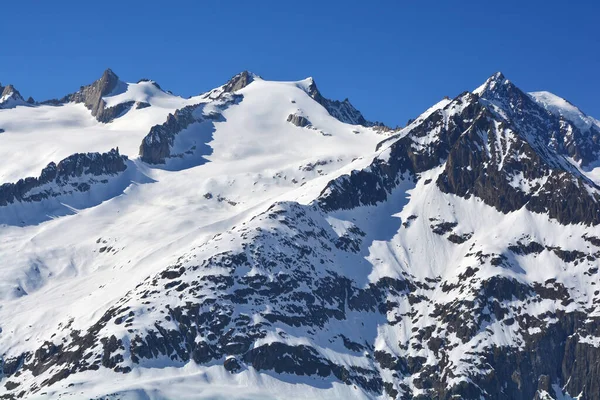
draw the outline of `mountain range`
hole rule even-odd
[[[291,82],[268,81],[246,70],[213,90],[186,99],[175,95],[150,79],[127,84],[108,68],[98,80],[62,98],[43,101],[25,100],[12,84],[0,89],[0,399],[334,399],[600,399],[600,122],[549,91],[526,93],[499,72],[477,88],[438,102],[404,127],[393,128],[368,120],[349,102],[324,98],[312,78]]]

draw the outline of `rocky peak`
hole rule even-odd
[[[306,80],[308,84],[305,88],[306,93],[325,108],[329,113],[329,114],[342,122],[357,125],[372,126],[377,125],[366,120],[363,116],[350,102],[348,98],[347,98],[342,101],[328,99],[323,96],[318,89],[316,83],[312,77],[310,77]]]
[[[525,102],[532,103],[526,93],[522,91],[502,74],[501,72],[497,72],[487,79],[485,83],[475,90],[473,93],[478,95],[483,100],[496,103],[500,107],[505,106],[518,105]]]
[[[9,84],[9,85],[3,88],[2,91],[1,95],[2,97],[16,94],[16,95],[20,96],[20,94],[15,88],[13,85]]]
[[[490,77],[485,83],[472,93],[479,96],[479,101],[493,112],[497,118],[514,127],[517,132],[528,142],[551,164],[552,157],[566,169],[566,164],[555,156],[568,156],[584,166],[597,161],[600,156],[600,142],[595,124],[585,120],[586,116],[581,111],[577,117],[584,120],[578,121],[573,118],[567,119],[553,108],[545,105],[543,100],[537,99],[532,95],[525,93],[505,77],[502,73],[498,72]],[[582,129],[583,124],[578,122],[586,123],[594,129]]]
[[[4,87],[0,84],[0,107],[4,108],[8,108],[12,107],[16,105],[22,105],[26,103],[23,98],[19,92],[14,86],[10,84]]]
[[[94,83],[99,85],[98,86],[103,96],[104,95],[108,95],[116,86],[119,80],[118,76],[109,68],[104,71],[102,76],[99,80]]]
[[[245,87],[254,81],[257,76],[249,71],[243,71],[232,78],[225,84],[223,88],[223,92],[229,93],[234,92],[241,89]]]
[[[63,98],[60,103],[70,102],[83,103],[87,108],[91,110],[93,116],[101,122],[109,122],[118,114],[123,111],[119,106],[120,110],[106,109],[106,104],[102,98],[110,94],[116,89],[120,82],[118,77],[110,68],[105,70],[101,77],[89,85],[81,87],[79,91]]]

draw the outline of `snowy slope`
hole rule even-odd
[[[498,73],[478,89],[435,104],[405,128],[388,136],[370,125],[349,103],[324,99],[311,78],[296,82],[272,82],[246,72],[210,92],[186,100],[165,92],[152,82],[123,83],[110,71],[70,101],[0,110],[0,150],[9,162],[0,166],[1,176],[0,195],[0,348],[2,363],[0,395],[9,398],[308,398],[521,398],[573,396],[598,400],[600,375],[588,366],[600,360],[600,297],[596,288],[600,263],[600,183],[585,165],[594,163],[576,134],[570,147],[553,146],[551,138],[568,137],[569,126],[583,134],[577,122],[531,98]],[[101,123],[93,111],[115,109],[126,110]],[[55,169],[41,170],[54,160]]]
[[[528,94],[539,104],[552,113],[572,122],[581,130],[585,131],[590,129],[592,125],[600,128],[600,122],[594,118],[586,115],[583,112],[566,100],[547,91],[540,91],[538,92],[532,92]]]

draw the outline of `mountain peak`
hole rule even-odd
[[[5,96],[9,96],[13,94],[20,96],[20,94],[13,85],[10,84],[3,88],[1,93],[0,96],[4,97]],[[0,87],[1,89],[1,85]]]
[[[246,70],[244,70],[233,77],[224,85],[223,90],[225,92],[234,92],[241,89],[245,87],[254,81],[254,80],[259,77],[255,74]]]
[[[502,72],[496,72],[487,79],[483,84],[473,91],[473,93],[482,96],[486,92],[498,90],[500,88],[505,85],[512,84],[505,76]]]
[[[569,121],[574,124],[577,128],[583,132],[589,131],[591,129],[597,130],[600,129],[600,122],[587,115],[576,106],[567,100],[548,91],[537,91],[528,93],[529,96],[539,105],[554,115]]]
[[[69,95],[60,101],[65,102],[69,102],[83,103],[87,108],[91,110],[93,116],[101,122],[108,122],[109,118],[104,112],[105,110],[105,103],[102,98],[111,94],[118,88],[125,90],[128,85],[120,81],[118,76],[109,68],[107,68],[99,79],[88,85],[81,87],[79,91]]]
[[[357,125],[372,126],[377,125],[366,120],[363,116],[350,102],[348,98],[346,98],[342,101],[336,100],[331,100],[325,97],[321,94],[313,77],[309,77],[297,83],[298,86],[317,102],[323,106],[329,113],[331,115],[342,122]]]
[[[119,80],[117,79],[119,79],[112,69],[108,68],[103,72],[102,78],[113,79]]]
[[[19,91],[12,85],[10,84],[5,87],[0,84],[0,106],[3,108],[10,108],[17,105],[23,105],[25,102]]]
[[[108,67],[103,73],[100,79],[92,84],[93,86],[97,83],[97,87],[102,95],[103,96],[110,94],[117,85],[119,81],[119,77]]]

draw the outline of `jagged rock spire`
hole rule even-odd
[[[67,96],[62,102],[69,102],[83,103],[100,122],[107,122],[111,119],[106,115],[105,110],[106,105],[102,97],[111,93],[117,86],[119,82],[118,76],[109,68],[104,71],[104,72],[100,78],[91,84],[83,87],[77,92]]]
[[[342,122],[356,125],[371,126],[375,125],[365,119],[361,113],[353,106],[347,98],[342,101],[328,99],[323,96],[318,89],[316,83],[312,77],[308,79],[309,84],[306,88],[307,94],[324,107],[328,111],[330,115]]]

